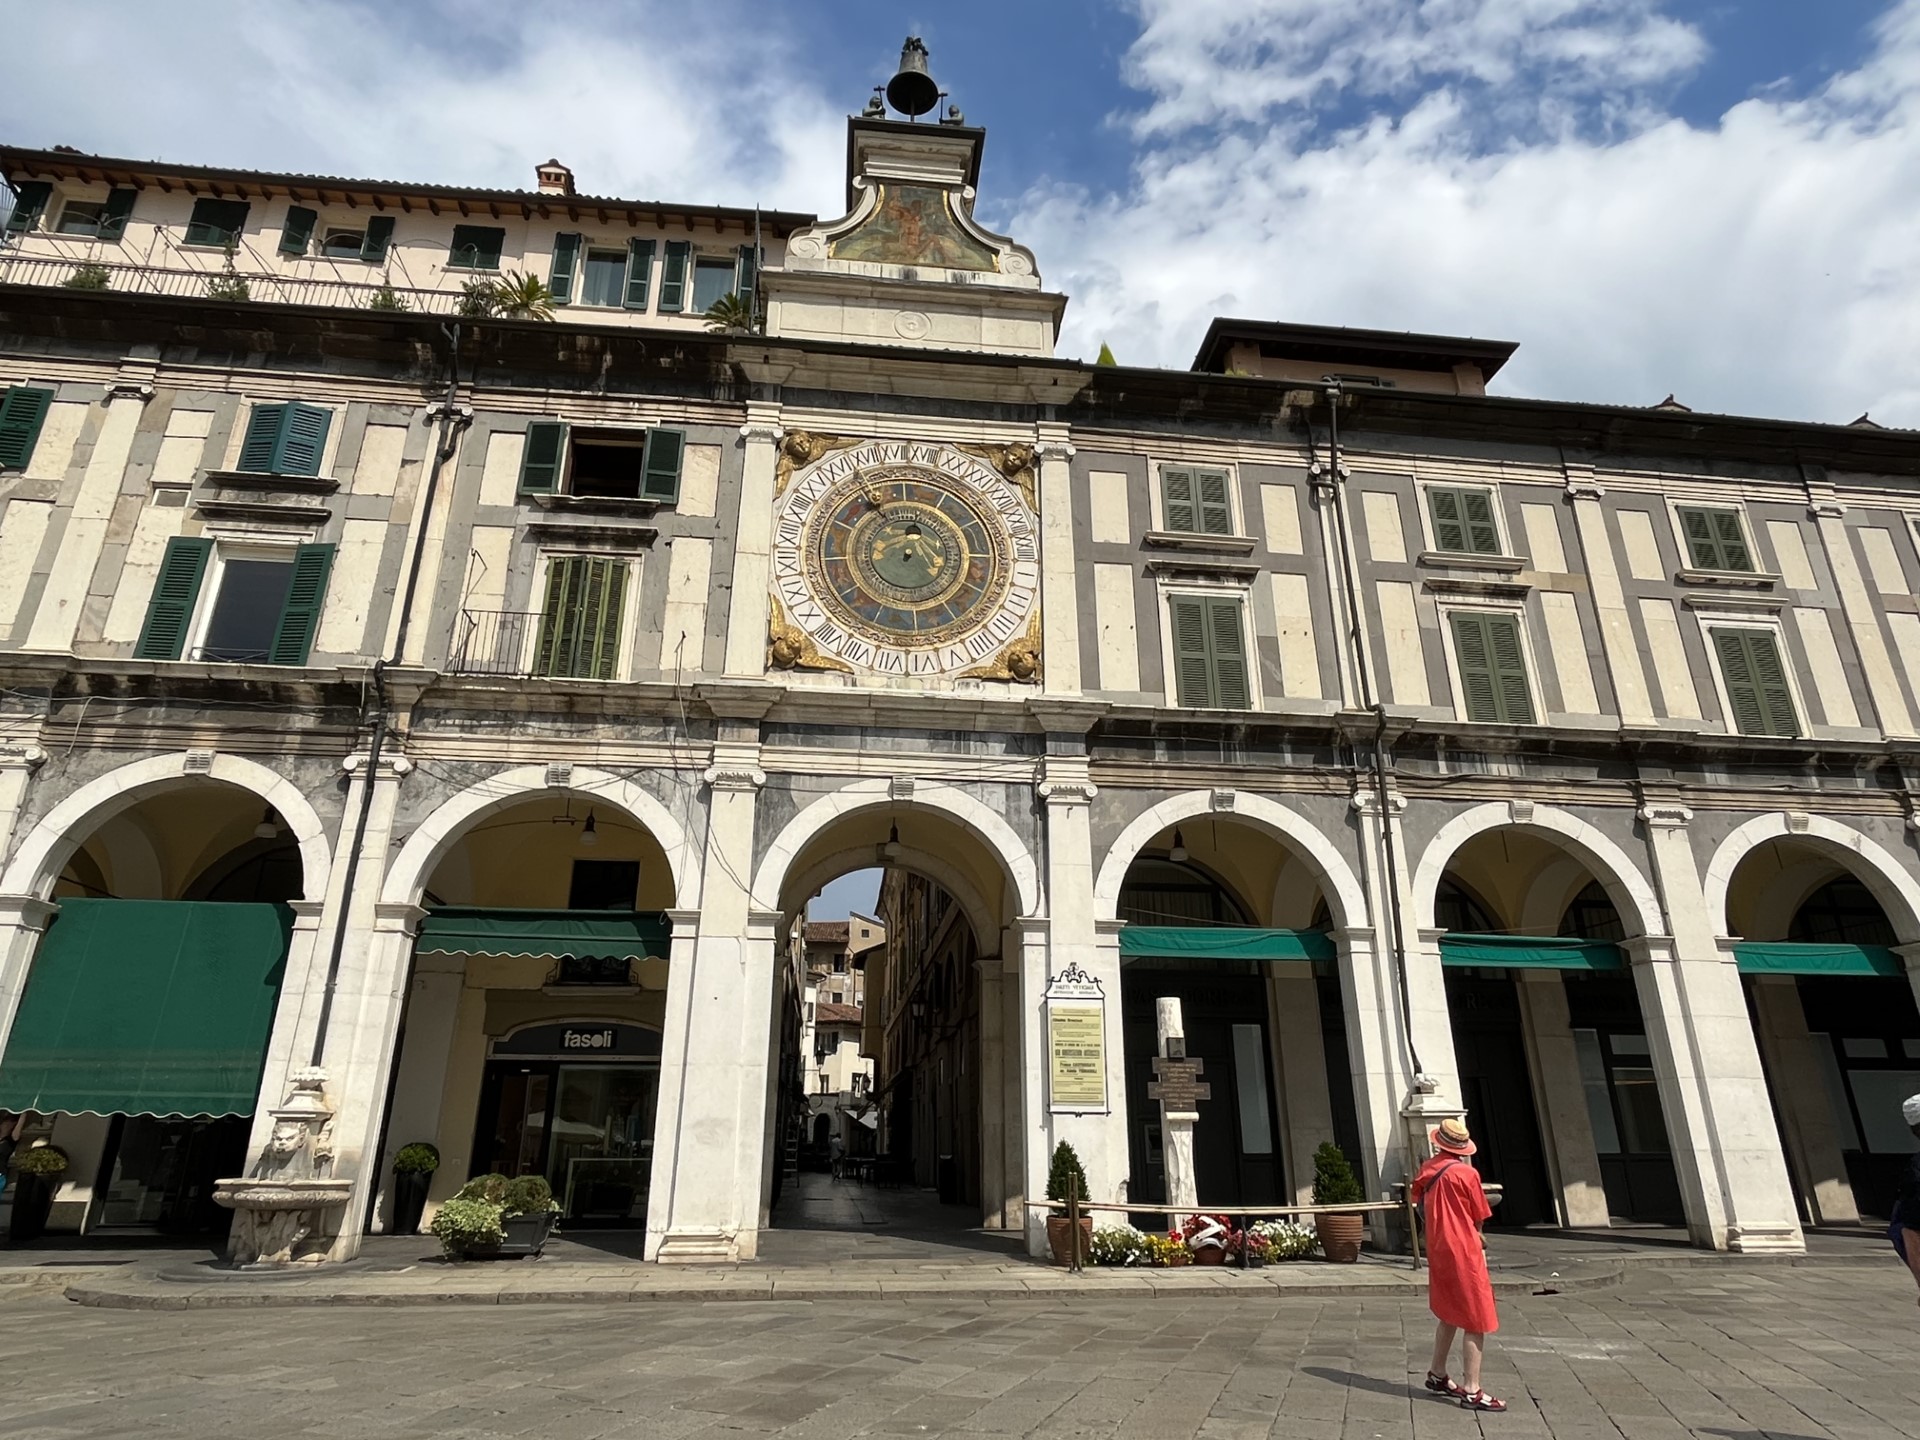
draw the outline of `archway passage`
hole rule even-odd
[[[492,1173],[546,1178],[569,1233],[636,1232],[646,1223],[652,1188],[664,1019],[676,884],[666,847],[649,826],[602,794],[555,790],[505,797],[471,812],[443,837],[417,896],[426,913],[419,923],[384,1134],[380,1177],[389,1180],[394,1155],[406,1144],[430,1143],[440,1154],[421,1221],[473,1176]],[[401,1223],[390,1196],[381,1195],[374,1214],[382,1229]]]
[[[1169,1196],[1161,1108],[1149,1091],[1162,1042],[1158,1028],[1159,1001],[1179,1001],[1186,1054],[1201,1061],[1210,1093],[1193,1128],[1194,1182],[1202,1207],[1300,1203],[1311,1196],[1313,1150],[1330,1139],[1357,1161],[1360,1149],[1341,988],[1330,931],[1336,902],[1320,872],[1276,831],[1236,816],[1204,813],[1176,820],[1132,853],[1117,895],[1128,1097],[1130,1198],[1163,1205]]]
[[[1920,1006],[1895,945],[1913,940],[1882,897],[1899,900],[1888,877],[1876,874],[1859,852],[1830,840],[1789,834],[1763,840],[1746,852],[1727,878],[1725,922],[1744,984],[1802,1218],[1813,1223],[1851,1223],[1864,1216],[1885,1217],[1913,1142],[1899,1110],[1904,1097],[1920,1092]]]
[[[44,1217],[48,1229],[116,1240],[153,1234],[219,1237],[232,1217],[211,1199],[215,1180],[244,1171],[247,1140],[287,959],[294,916],[288,904],[320,885],[288,820],[256,791],[217,780],[181,778],[170,781],[137,785],[41,848],[56,870],[47,897],[58,907],[33,955],[0,1061],[0,1110],[33,1114],[27,1138],[57,1146],[69,1160],[60,1189]],[[15,1218],[32,1221],[39,1195],[15,1190]]]
[[[1452,852],[1431,896],[1463,1100],[1480,1147],[1482,1169],[1504,1186],[1495,1225],[1606,1224],[1610,1219],[1674,1225],[1684,1218],[1681,1192],[1641,1005],[1620,945],[1630,932],[1621,908],[1621,883],[1548,832],[1508,826],[1478,832]]]

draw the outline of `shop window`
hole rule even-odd
[[[175,537],[168,542],[134,657],[151,660],[191,659],[235,663],[306,664],[317,628],[334,553],[333,545],[219,545],[203,537]]]
[[[629,564],[625,560],[593,556],[556,557],[549,565],[533,674],[542,676],[606,680],[614,679],[619,658]]]
[[[505,230],[498,227],[467,225],[456,225],[453,229],[447,264],[449,268],[484,270],[499,270],[504,246]]]
[[[552,421],[533,421],[528,428],[519,487],[523,493],[562,493],[581,497],[647,500],[668,505],[677,501],[685,446],[685,433],[677,429],[589,429]]]
[[[636,907],[640,862],[629,860],[574,859],[572,863],[568,908],[579,910],[631,910]]]
[[[1801,734],[1796,710],[1775,631],[1744,628],[1713,628],[1710,633],[1720,669],[1733,726],[1740,734],[1791,737]]]
[[[1678,515],[1687,546],[1690,564],[1693,569],[1733,572],[1752,572],[1754,567],[1739,511],[1734,509],[1699,507],[1678,507]]]
[[[248,202],[203,198],[195,201],[183,243],[224,248],[236,245],[244,230],[250,210]]]

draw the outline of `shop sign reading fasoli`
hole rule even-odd
[[[1104,994],[1100,981],[1072,962],[1050,984],[1045,997],[1049,1071],[1049,1109],[1055,1113],[1107,1112],[1108,1108],[1104,1035]]]
[[[771,551],[772,583],[768,663],[779,669],[824,669],[889,677],[972,677],[1022,683],[1038,681],[1040,666],[1038,518],[1034,510],[1032,445],[967,446],[886,440],[850,440],[795,431],[780,442]]]

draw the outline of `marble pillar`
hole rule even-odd
[[[1569,1227],[1608,1227],[1610,1214],[1571,1026],[1565,984],[1558,970],[1522,970],[1516,981],[1527,1061],[1559,1223]]]
[[[1831,1097],[1807,1023],[1795,978],[1790,975],[1754,976],[1753,992],[1757,1034],[1771,1091],[1784,1133],[1788,1162],[1796,1176],[1801,1195],[1815,1225],[1858,1224],[1860,1213],[1834,1123]]]

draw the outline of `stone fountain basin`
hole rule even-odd
[[[348,1179],[311,1179],[289,1180],[229,1179],[216,1182],[213,1197],[216,1203],[235,1210],[266,1211],[285,1211],[321,1208],[344,1204],[348,1201],[353,1182]]]

